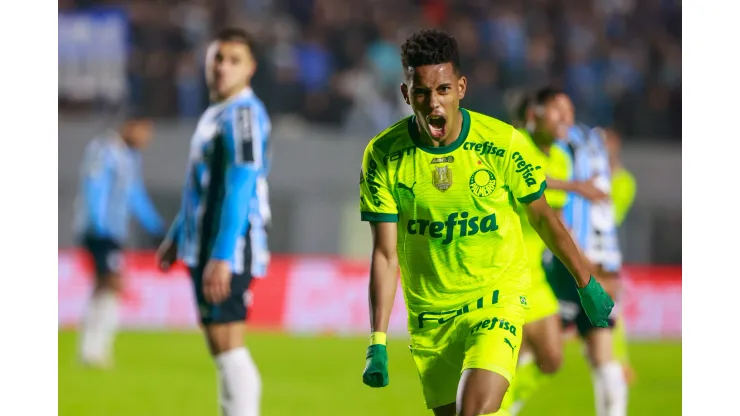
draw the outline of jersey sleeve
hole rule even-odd
[[[225,184],[225,193],[219,226],[211,257],[220,260],[233,260],[234,255],[239,237],[246,232],[251,201],[255,194],[256,184],[263,160],[262,146],[265,141],[258,126],[258,119],[256,109],[246,104],[226,109],[221,127],[221,137],[225,149],[226,161]]]
[[[360,182],[360,208],[362,221],[381,222],[398,222],[398,211],[396,202],[391,191],[387,168],[371,143],[366,149],[364,154]]]
[[[532,150],[526,144],[526,139],[516,129],[512,129],[513,131],[509,147],[508,157],[503,159],[501,172],[505,182],[513,196],[521,203],[530,203],[540,198],[546,189],[546,181],[544,169],[540,166],[529,163],[536,158],[531,154]]]

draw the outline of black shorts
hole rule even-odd
[[[96,279],[103,279],[111,275],[120,273],[123,265],[123,255],[121,245],[109,238],[97,237],[88,235],[83,238],[82,244],[86,251],[90,254],[93,259],[94,263]]]
[[[203,290],[203,272],[204,267],[197,267],[189,268],[190,274],[194,287],[196,298],[199,317],[202,324],[205,325],[216,323],[225,323],[245,321],[247,317],[248,290],[252,280],[252,276],[248,268],[245,268],[245,272],[240,274],[232,274],[230,296],[217,306],[206,301]]]
[[[571,274],[565,266],[556,256],[552,255],[548,252],[546,256],[546,261],[543,262],[548,282],[551,286],[558,300],[560,308],[560,315],[563,326],[565,327],[575,324],[581,337],[586,336],[592,329],[596,328],[591,322],[582,306],[575,281]],[[613,317],[614,313],[608,319],[608,327],[613,328],[615,324]]]

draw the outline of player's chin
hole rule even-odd
[[[231,90],[231,89],[230,85],[224,82],[220,82],[222,83],[218,83],[216,88],[218,93],[222,96],[224,96],[228,94]]]

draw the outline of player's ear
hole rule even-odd
[[[250,67],[249,74],[249,78],[251,79],[253,77],[257,70],[257,64],[256,60],[253,59]]]
[[[410,105],[410,101],[408,91],[408,86],[404,83],[403,82],[400,86],[401,92],[406,103],[406,104]]]
[[[458,80],[458,91],[459,99],[463,99],[465,95],[466,91],[467,84],[467,80],[465,76],[461,76]]]

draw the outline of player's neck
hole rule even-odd
[[[459,137],[462,130],[463,118],[462,112],[458,109],[457,112],[457,121],[456,121],[452,131],[449,134],[443,141],[436,140],[427,134],[425,130],[419,125],[419,121],[417,117],[417,128],[419,132],[419,137],[421,142],[426,145],[430,147],[444,147],[450,145],[456,141]]]
[[[551,147],[554,142],[552,138],[545,134],[536,132],[532,132],[532,138],[535,144],[544,154],[549,155]]]

